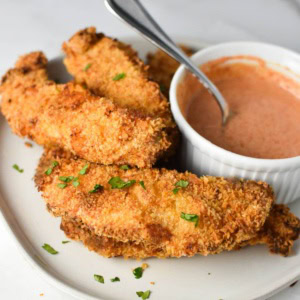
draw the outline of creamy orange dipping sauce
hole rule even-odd
[[[258,59],[248,57],[246,62],[224,58],[207,63],[201,68],[205,73],[219,89],[228,102],[233,114],[226,125],[222,126],[221,112],[211,94],[189,73],[178,87],[177,94],[180,108],[187,121],[199,134],[218,146],[235,153],[251,157],[273,159],[300,156],[300,84],[288,77],[267,67],[264,62]]]

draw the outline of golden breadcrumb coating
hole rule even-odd
[[[69,72],[74,76],[76,81],[83,83],[97,95],[108,97],[123,107],[128,107],[137,109],[153,116],[162,116],[167,118],[175,128],[175,124],[172,120],[168,101],[160,91],[159,85],[155,82],[149,79],[148,68],[138,57],[136,52],[130,46],[119,41],[108,37],[101,33],[96,33],[94,26],[80,31],[71,37],[69,41],[63,44],[63,50],[66,55],[64,62]],[[125,77],[118,80],[114,80],[115,76],[123,73]],[[90,67],[86,70],[86,66]]]
[[[96,96],[78,84],[72,82],[65,84],[57,84],[53,81],[48,79],[46,70],[47,60],[42,52],[34,52],[19,58],[15,68],[10,70],[4,75],[0,88],[2,98],[1,109],[13,131],[20,136],[27,136],[40,144],[48,147],[57,145],[89,161],[107,164],[128,164],[140,167],[149,167],[167,151],[171,149],[173,137],[169,133],[163,118],[143,115],[136,110],[119,107],[114,101]]]
[[[84,160],[72,158],[69,153],[58,150],[45,151],[39,163],[35,178],[36,184],[47,204],[49,211],[55,215],[64,217],[62,227],[70,237],[76,238],[72,226],[78,228],[77,224],[97,237],[92,244],[84,238],[81,234],[77,233],[77,238],[82,240],[93,249],[93,243],[99,243],[94,250],[108,257],[119,255],[126,257],[142,258],[151,256],[164,257],[171,257],[192,256],[196,254],[208,255],[234,249],[244,241],[255,237],[257,232],[262,228],[268,215],[274,200],[272,189],[264,182],[237,180],[228,180],[221,178],[206,176],[200,178],[190,173],[181,173],[164,169],[135,169],[123,170],[116,166],[106,166],[94,164],[90,164],[85,175],[78,175],[79,171],[87,164]],[[112,177],[120,177],[123,181],[137,180],[132,186],[121,189],[113,189],[108,182]],[[62,190],[56,185],[61,183],[59,176],[79,176],[80,186],[74,187],[71,182]],[[187,221],[180,217],[182,213],[198,215],[198,224]],[[177,193],[172,192],[176,183],[181,180],[188,181],[188,186],[180,188]],[[51,175],[44,174],[54,160],[58,162],[58,166],[53,168]],[[98,192],[90,193],[94,188],[96,184],[102,185]],[[143,181],[145,189],[139,182]]]
[[[174,75],[180,64],[170,56],[161,50],[158,50],[154,53],[149,53],[147,56],[147,63],[149,66],[149,73],[151,77],[154,81],[158,82],[162,91],[166,97],[169,97],[169,92],[171,81]],[[180,46],[184,53],[191,57],[194,51],[190,48],[183,45]]]
[[[300,222],[299,218],[292,214],[287,206],[283,205],[274,205],[271,210],[270,214],[265,223],[261,231],[258,232],[257,236],[250,240],[245,242],[245,245],[266,244],[269,248],[271,253],[280,254],[284,256],[288,256],[291,252],[294,241],[299,238],[300,230]]]
[[[263,244],[267,245],[271,253],[279,254],[283,256],[287,256],[291,253],[294,242],[299,238],[300,228],[300,221],[296,216],[292,214],[287,206],[275,204],[272,208],[262,229],[252,239],[245,241],[236,247],[236,249],[250,245]],[[148,249],[141,244],[136,244],[132,242],[123,243],[110,238],[96,235],[93,230],[80,221],[75,218],[62,217],[61,228],[69,238],[82,242],[90,250],[99,253],[100,255],[108,257],[115,256],[135,257],[142,258],[152,255],[161,256],[159,249],[155,253],[154,251],[149,254]]]

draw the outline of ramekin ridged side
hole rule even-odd
[[[282,159],[258,159],[239,155],[223,149],[213,144],[204,138],[193,129],[185,119],[180,110],[177,100],[177,86],[184,76],[185,70],[182,65],[174,75],[171,85],[170,94],[171,109],[175,120],[182,134],[181,165],[182,169],[187,170],[199,175],[208,175],[227,177],[234,177],[265,181],[273,187],[276,197],[276,203],[281,203],[286,204],[300,199],[300,156]],[[199,65],[210,60],[225,56],[246,55],[250,55],[257,56],[265,60],[277,63],[294,71],[295,73],[300,74],[300,55],[289,50],[279,47],[267,44],[254,42],[233,42],[212,46],[200,51],[193,55],[192,60]]]

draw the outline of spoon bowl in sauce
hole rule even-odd
[[[300,199],[300,56],[296,53],[280,47],[261,43],[249,42],[234,42],[209,47],[194,54],[192,59],[212,81],[226,98],[233,112],[230,121],[226,126],[222,126],[222,115],[215,107],[215,103],[205,88],[200,84],[181,67],[177,71],[172,81],[170,92],[171,108],[175,119],[183,135],[182,152],[182,168],[196,173],[200,175],[205,174],[230,177],[240,177],[266,181],[273,186],[277,197],[277,203],[287,203]]]

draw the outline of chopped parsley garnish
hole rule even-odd
[[[112,189],[121,189],[129,187],[133,185],[136,181],[136,180],[123,181],[120,177],[112,177],[108,182],[111,186]]]
[[[66,244],[70,242],[71,241],[62,241],[62,244]]]
[[[57,251],[48,244],[45,243],[45,244],[41,247],[49,253],[53,255],[60,253]]]
[[[179,188],[174,188],[173,191],[174,194],[177,194],[179,190]]]
[[[123,71],[122,73],[120,73],[114,76],[113,79],[115,81],[117,81],[126,77],[126,75]]]
[[[51,165],[52,166],[48,168],[45,172],[46,175],[50,175],[52,172],[54,167],[58,166],[58,162],[56,161],[52,161]]]
[[[128,170],[131,168],[127,165],[123,165],[119,167],[121,168],[120,169],[124,170]]]
[[[175,188],[173,189],[173,193],[176,194],[177,194],[181,187],[182,188],[186,188],[189,184],[189,182],[185,180],[179,180],[179,181],[175,183]]]
[[[189,182],[184,180],[179,180],[175,185],[175,186],[183,188],[186,188],[189,184]]]
[[[76,187],[80,184],[78,180],[80,179],[78,177],[70,176],[59,176],[59,180],[65,183],[61,183],[57,185],[59,188],[63,189],[68,185],[66,184],[72,181],[72,185],[75,187]]]
[[[94,190],[90,190],[89,193],[95,193],[101,190],[102,188],[103,190],[103,186],[99,184],[96,184],[93,189]]]
[[[142,187],[142,188],[146,190],[144,183],[144,181],[139,181],[139,183]]]
[[[142,267],[138,267],[133,270],[133,275],[134,275],[136,279],[140,279],[142,277],[143,273],[143,271],[144,271]]]
[[[80,184],[78,176],[77,178],[76,176],[73,180],[72,184],[74,187],[78,187]]]
[[[61,189],[63,189],[68,186],[67,185],[66,183],[60,183],[56,185],[58,186],[57,187]]]
[[[50,175],[52,173],[53,169],[52,168],[48,168],[45,172],[46,175]]]
[[[85,175],[87,170],[89,166],[89,164],[86,164],[79,172],[80,175]]]
[[[67,183],[72,181],[74,178],[74,176],[61,176],[60,175],[59,180]]]
[[[142,298],[142,300],[145,300],[149,298],[151,293],[151,292],[152,291],[148,290],[144,292],[143,291],[139,291],[135,293],[139,296],[138,297]]]
[[[91,67],[91,63],[88,63],[84,68],[83,70],[86,71]]]
[[[24,169],[20,169],[20,167],[16,164],[15,163],[12,167],[20,173],[23,173],[24,171]]]
[[[116,282],[120,281],[119,277],[116,277],[111,279],[110,278],[111,282]]]
[[[94,279],[98,282],[104,284],[104,277],[100,275],[94,274]]]
[[[199,219],[199,216],[195,214],[190,214],[184,213],[182,212],[180,216],[183,219],[190,222],[194,222],[195,223],[195,227],[197,227]]]

